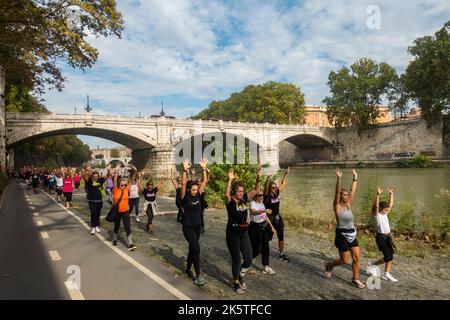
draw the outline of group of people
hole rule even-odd
[[[261,255],[263,268],[261,273],[271,275],[277,273],[269,266],[270,242],[275,234],[277,235],[280,261],[291,262],[284,251],[284,224],[280,212],[280,194],[285,189],[289,168],[284,173],[279,186],[269,174],[266,178],[264,189],[261,188],[262,169],[258,166],[256,184],[253,190],[246,191],[244,186],[236,181],[237,177],[233,170],[228,172],[228,180],[224,194],[227,213],[227,224],[225,234],[226,243],[232,260],[232,270],[233,288],[236,293],[245,293],[247,287],[243,279],[251,267],[253,259]],[[118,214],[114,221],[114,230],[113,245],[117,247],[120,225],[123,223],[127,238],[128,249],[132,251],[136,249],[131,237],[130,216],[134,210],[138,223],[140,192],[144,198],[144,211],[147,216],[146,228],[151,235],[154,231],[153,216],[159,212],[155,196],[162,186],[162,179],[156,188],[150,179],[143,187],[143,175],[133,166],[126,167],[129,172],[128,180],[120,175],[122,166],[118,165],[112,170],[108,164],[106,178],[86,165],[79,174],[75,169],[63,168],[50,172],[38,168],[26,167],[19,172],[36,191],[40,184],[52,191],[50,181],[54,181],[58,195],[65,194],[66,206],[70,207],[73,182],[78,190],[80,179],[75,180],[77,176],[83,179],[91,216],[91,234],[99,233],[100,215],[103,205],[103,188],[107,194],[109,204],[118,206]],[[183,163],[183,172],[177,179],[173,177],[172,182],[176,190],[177,221],[182,224],[182,232],[188,244],[186,273],[199,287],[207,283],[201,274],[200,261],[200,234],[205,232],[204,211],[208,206],[205,194],[205,188],[212,177],[207,165],[207,160],[200,160],[201,178],[197,178],[195,169],[191,168],[191,164],[187,159]],[[355,197],[358,178],[357,172],[353,169],[353,181],[349,191],[341,187],[342,173],[338,168],[336,172],[337,180],[333,205],[337,225],[335,233],[335,245],[339,251],[339,259],[325,263],[324,276],[330,280],[334,268],[348,263],[352,257],[353,284],[358,288],[365,288],[366,284],[360,280],[360,249],[357,238],[357,231],[353,221],[351,206]],[[391,237],[388,215],[393,206],[394,188],[387,188],[390,195],[389,203],[379,200],[383,190],[378,188],[372,212],[377,229],[376,242],[378,247],[383,254],[382,258],[374,262],[369,262],[369,266],[385,264],[385,272],[382,278],[389,281],[398,282],[391,274],[393,256],[395,247]]]

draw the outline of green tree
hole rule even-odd
[[[291,124],[302,123],[306,112],[304,105],[304,95],[299,87],[289,83],[268,82],[261,85],[248,85],[242,92],[234,93],[227,99],[222,101],[213,101],[206,109],[202,111],[194,118],[198,119],[217,118],[229,121],[256,122],[262,123],[267,120],[270,123]]]
[[[332,71],[329,75],[327,84],[330,88],[331,96],[325,98],[323,101],[327,106],[327,114],[329,119],[339,131],[344,127],[352,125],[357,127],[358,134],[360,135],[366,130],[374,130],[381,112],[378,108],[382,101],[382,98],[386,96],[397,78],[396,72],[392,67],[385,63],[375,63],[372,59],[362,58],[357,61],[348,68],[344,67],[336,72]]]
[[[96,156],[95,154],[95,159],[103,159],[104,157],[104,155],[102,154],[97,154]]]
[[[71,67],[84,69],[93,65],[98,57],[98,51],[88,43],[87,38],[92,35],[96,37],[114,35],[120,37],[123,29],[123,22],[121,14],[116,10],[116,0],[0,0],[0,64],[5,67],[6,77],[6,90],[7,94],[14,86],[41,94],[46,86],[62,90],[64,80],[59,66],[61,61],[66,61]]]
[[[413,45],[408,48],[408,52],[414,56],[414,60],[410,62],[405,72],[405,85],[406,89],[417,103],[421,110],[422,116],[427,122],[428,126],[441,121],[442,117],[448,114],[450,102],[450,20],[443,27],[432,36],[427,36],[419,38],[414,41]]]
[[[120,154],[118,150],[116,149],[111,149],[110,153],[110,157],[115,158],[119,158],[120,156]]]

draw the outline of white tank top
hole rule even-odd
[[[383,214],[377,213],[376,217],[375,215],[376,221],[377,233],[386,234],[390,233],[390,229],[388,216],[387,214]]]
[[[129,198],[139,198],[138,186],[135,184],[133,185],[131,185],[130,188]]]

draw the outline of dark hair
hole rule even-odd
[[[389,204],[385,201],[381,201],[379,204],[379,209],[382,210],[389,207]]]
[[[238,189],[238,188],[242,187],[245,191],[245,188],[243,184],[238,182],[234,182],[232,185],[231,190],[231,196],[234,196],[236,193]]]

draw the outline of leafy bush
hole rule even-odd
[[[412,158],[412,165],[416,166],[414,167],[423,168],[430,167],[432,163],[432,159],[428,156],[424,155],[418,155]]]

